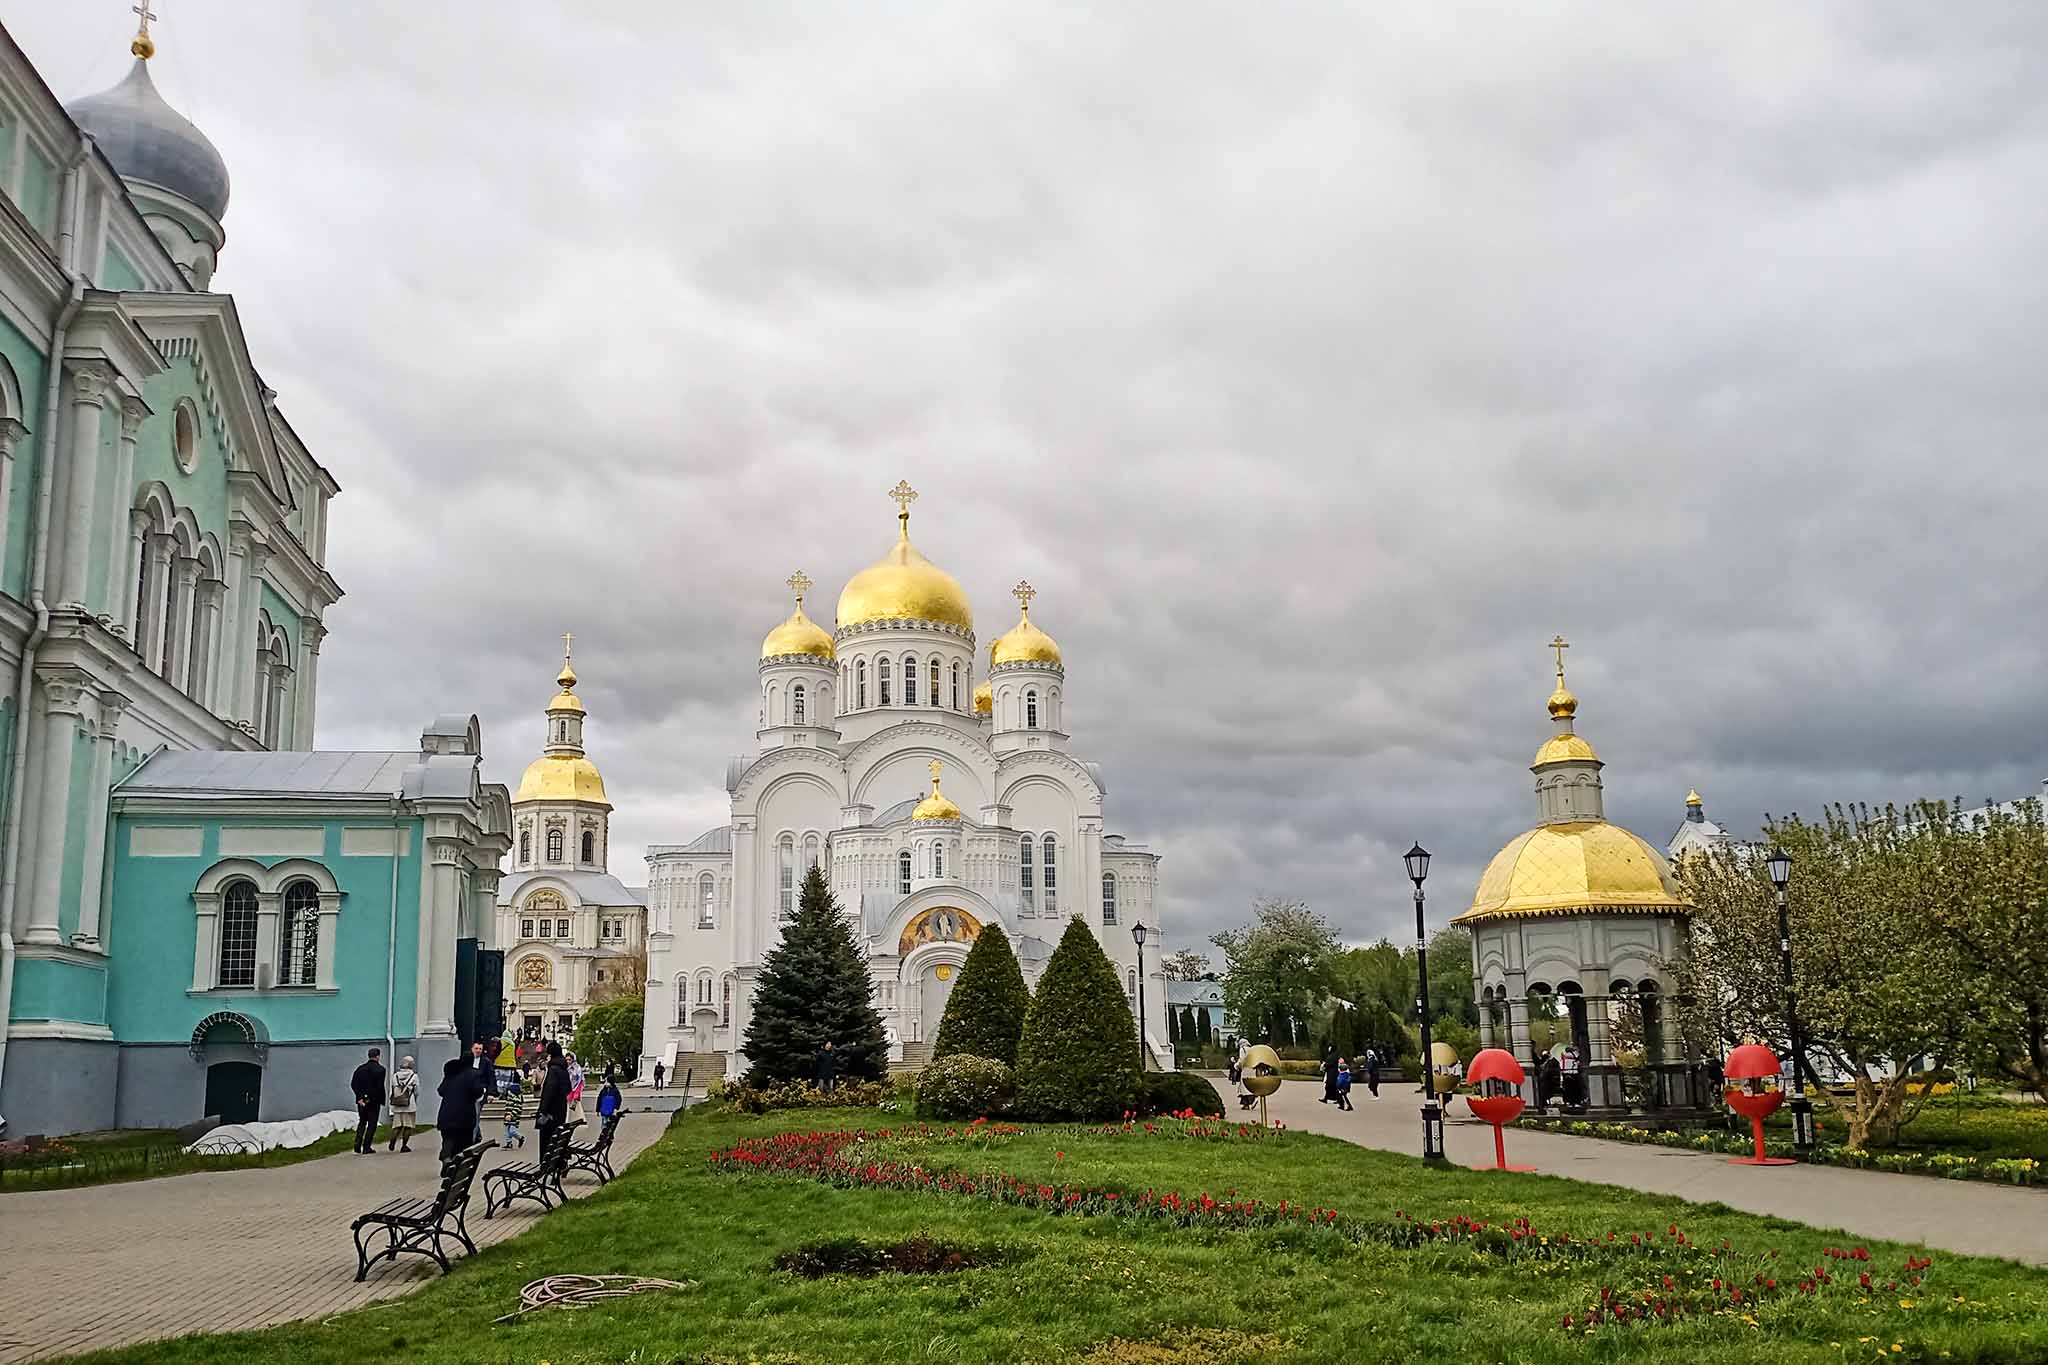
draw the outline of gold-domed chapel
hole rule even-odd
[[[1620,1111],[1636,1103],[1675,1108],[1689,1103],[1674,1011],[1664,1008],[1676,987],[1669,967],[1684,951],[1689,908],[1663,851],[1605,818],[1600,759],[1592,745],[1575,731],[1578,698],[1564,685],[1563,637],[1557,637],[1556,685],[1546,704],[1554,728],[1531,762],[1539,808],[1539,823],[1506,843],[1480,877],[1471,905],[1451,921],[1472,934],[1474,979],[1484,1045],[1509,1048],[1533,1075],[1547,1053],[1559,1057],[1570,1100],[1593,1110]],[[1625,1016],[1640,1021],[1641,1043],[1628,1038],[1618,1058],[1614,1025]]]

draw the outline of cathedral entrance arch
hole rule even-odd
[[[965,961],[967,948],[959,942],[934,942],[921,946],[903,960],[900,975],[906,1007],[904,1013],[909,1016],[913,1027],[912,1041],[928,1043],[936,1041],[950,995]]]

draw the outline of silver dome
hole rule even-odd
[[[159,186],[184,197],[220,221],[229,200],[229,178],[225,163],[211,142],[190,122],[165,102],[149,77],[146,61],[138,59],[124,79],[108,90],[79,99],[66,108],[77,126],[92,135],[117,172],[125,179]]]

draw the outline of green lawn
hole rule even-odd
[[[57,1150],[18,1162],[0,1162],[0,1194],[126,1182],[199,1172],[285,1166],[349,1151],[353,1144],[354,1130],[333,1133],[305,1147],[246,1154],[197,1155],[184,1152],[172,1129],[146,1129],[82,1135],[55,1140]],[[389,1128],[379,1127],[379,1143],[389,1137]]]
[[[337,1318],[234,1337],[194,1338],[88,1357],[94,1362],[204,1362],[252,1358],[276,1365],[392,1359],[421,1362],[683,1362],[1078,1361],[1098,1365],[1391,1359],[1539,1361],[2031,1361],[2048,1357],[2048,1276],[2012,1264],[1936,1253],[1917,1287],[1901,1271],[1911,1248],[1868,1242],[1869,1261],[1826,1259],[1823,1248],[1859,1245],[1797,1224],[1551,1178],[1423,1169],[1413,1160],[1303,1133],[1219,1140],[1045,1127],[973,1142],[900,1135],[869,1146],[860,1158],[1119,1190],[1125,1207],[1149,1190],[1337,1208],[1340,1224],[1231,1227],[1107,1213],[1058,1215],[969,1195],[835,1185],[784,1171],[714,1169],[707,1157],[748,1137],[899,1122],[873,1110],[738,1115],[698,1111],[680,1119],[619,1181],[558,1211],[413,1296]],[[776,1255],[821,1237],[899,1240],[919,1232],[999,1253],[1001,1264],[948,1275],[806,1280],[771,1269]],[[1668,1325],[1576,1325],[1607,1287],[1626,1299],[1669,1274],[1703,1286],[1709,1271],[1739,1285],[1767,1275],[1784,1285],[1775,1295]],[[530,1279],[570,1272],[642,1274],[692,1282],[694,1289],[532,1314],[511,1325],[491,1326]],[[1398,1210],[1424,1220],[1529,1218],[1535,1238],[1619,1236],[1619,1249],[1559,1255],[1555,1239],[1508,1255],[1464,1242],[1397,1246]],[[1819,1263],[1837,1278],[1811,1295],[1792,1288]],[[1731,1248],[1720,1257],[1675,1246],[1673,1224],[1697,1246]],[[335,1228],[336,1274],[349,1273],[345,1228]],[[1658,1238],[1655,1252],[1628,1250],[1630,1235]],[[1855,1277],[1867,1269],[1877,1287],[1864,1293]]]

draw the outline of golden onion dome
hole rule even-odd
[[[985,680],[974,689],[973,696],[973,706],[976,714],[987,715],[992,714],[992,685],[989,681]]]
[[[764,637],[760,656],[763,660],[787,656],[810,656],[830,661],[836,659],[836,647],[831,635],[807,616],[803,609],[804,593],[812,583],[800,570],[785,582],[795,591],[795,605],[792,615]]]
[[[1593,747],[1586,739],[1573,733],[1561,733],[1550,738],[1540,747],[1531,763],[1532,768],[1563,761],[1601,761]]]
[[[930,765],[932,788],[930,793],[917,804],[912,813],[912,821],[957,821],[961,819],[961,812],[958,806],[940,791],[940,775],[943,764],[935,758]]]
[[[1703,799],[1696,789],[1689,789],[1685,801],[1685,805],[1690,808],[1697,809],[1703,807]]]
[[[535,801],[576,801],[610,806],[601,773],[588,758],[578,755],[544,755],[530,764],[523,776],[513,799],[514,804]]]
[[[1578,705],[1577,697],[1564,686],[1560,675],[1559,684],[1547,700],[1548,711],[1553,719],[1566,719],[1574,716]]]
[[[880,560],[856,574],[843,588],[837,603],[836,624],[841,629],[869,622],[901,620],[943,624],[972,632],[972,610],[966,593],[952,576],[931,562],[908,541],[909,503],[918,495],[903,482],[890,494],[899,501],[899,540]]]
[[[1028,615],[1030,602],[1037,594],[1028,582],[1021,580],[1011,593],[1020,601],[1021,615],[1017,625],[993,642],[990,653],[992,666],[1029,662],[1062,664],[1062,657],[1057,643],[1031,621]]]
[[[1663,854],[1630,831],[1602,820],[1539,825],[1514,839],[1495,856],[1482,875],[1472,906],[1451,922],[1467,923],[1506,918],[1593,912],[1674,914],[1690,910]]]
[[[585,708],[573,691],[578,679],[566,656],[564,666],[556,680],[559,691],[546,708],[549,713],[562,712],[584,713]]]

